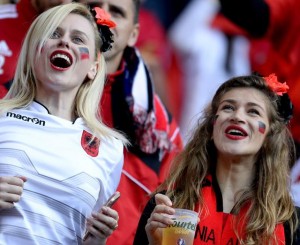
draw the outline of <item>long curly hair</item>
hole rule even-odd
[[[201,209],[205,211],[205,204],[201,193],[201,189],[204,179],[210,172],[211,167],[215,165],[217,160],[217,151],[212,139],[213,127],[213,123],[221,99],[225,93],[235,88],[254,88],[260,91],[265,95],[269,102],[269,113],[270,129],[263,145],[257,154],[255,166],[255,176],[250,187],[242,190],[233,210],[237,214],[246,203],[252,203],[246,214],[247,223],[245,227],[245,232],[246,236],[243,241],[238,234],[241,244],[268,244],[272,241],[276,241],[276,237],[274,237],[275,226],[279,223],[288,222],[291,228],[291,234],[296,229],[297,223],[296,213],[290,193],[289,185],[290,181],[289,175],[291,166],[295,160],[295,149],[293,141],[288,128],[283,119],[278,111],[278,106],[279,98],[267,85],[263,77],[255,75],[236,77],[231,79],[222,84],[214,96],[211,103],[204,112],[199,124],[189,142],[180,155],[175,159],[168,177],[165,181],[158,189],[158,191],[167,190],[166,194],[173,200],[173,207],[195,209],[196,205],[200,205]],[[238,219],[233,230],[237,233]]]

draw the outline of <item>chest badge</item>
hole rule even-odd
[[[96,137],[92,140],[93,135],[83,129],[83,131],[81,139],[81,145],[83,149],[84,149],[87,154],[93,157],[94,157],[98,156],[100,143],[100,140]]]

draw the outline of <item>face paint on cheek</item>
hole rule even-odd
[[[89,52],[88,48],[82,47],[79,48],[79,49],[81,57],[81,60],[88,59],[89,59]]]
[[[266,127],[266,126],[263,122],[259,121],[258,124],[259,128],[259,132],[263,134],[265,133]]]

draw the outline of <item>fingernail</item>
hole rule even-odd
[[[99,214],[95,212],[92,212],[91,215],[93,216],[97,216]]]
[[[175,220],[170,220],[168,221],[169,225],[173,225],[174,221]]]

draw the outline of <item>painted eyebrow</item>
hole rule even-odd
[[[256,103],[252,102],[248,102],[247,105],[250,106],[258,107],[259,108],[263,111],[265,111],[263,107]],[[220,105],[224,103],[226,103],[237,104],[237,103],[236,101],[231,99],[226,99],[228,100],[224,100],[220,102]]]

